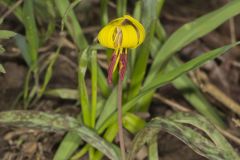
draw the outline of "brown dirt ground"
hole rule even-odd
[[[35,160],[38,156],[42,160],[51,160],[60,142],[64,135],[63,133],[48,133],[36,130],[32,130],[24,128],[17,128],[0,126],[0,159],[5,160],[24,160],[31,159]],[[7,72],[8,73],[0,75],[0,111],[23,108],[21,102],[14,106],[12,105],[23,88],[24,81],[27,71],[27,67],[11,40],[2,42],[8,53],[0,56],[0,62],[2,62]],[[207,64],[202,69],[208,76],[209,80],[235,101],[240,103],[240,59],[239,48],[231,50],[231,52],[214,61]],[[161,19],[169,35],[183,24],[188,22],[226,3],[226,0],[214,0],[210,1],[206,0],[197,1],[185,0],[176,0],[174,1],[166,1]],[[76,54],[74,49],[66,45],[61,57],[57,62],[54,68],[54,74],[49,86],[51,88],[63,87],[74,88],[77,86],[76,75]],[[181,51],[180,57],[184,60],[188,60],[193,57],[197,56],[204,51],[218,47],[231,42],[229,28],[229,23],[225,23],[215,31],[189,45]],[[161,160],[201,160],[205,159],[194,152],[188,147],[174,137],[166,133],[159,133],[159,155]],[[53,98],[45,97],[37,104],[30,109],[68,114],[73,116],[80,111],[73,101],[65,101]],[[232,118],[237,118],[237,115],[225,107],[220,103],[208,96],[210,101],[223,113],[226,121],[232,132],[239,136],[239,130],[233,125]],[[159,90],[160,93],[191,109],[193,108],[186,102],[178,91],[169,85]],[[169,114],[174,111],[168,106],[156,100],[154,100],[150,109],[150,118],[157,116],[164,116]],[[94,26],[89,28],[84,28],[90,40],[96,35],[98,27],[96,22],[86,21],[82,26]],[[18,26],[16,29],[13,25],[17,23],[13,15],[9,17],[12,19],[6,22],[9,23],[2,27],[6,29],[13,29],[17,32],[22,32],[23,28]],[[92,13],[79,14],[80,21],[85,21],[87,17],[92,20],[98,16],[99,10],[95,9]],[[92,7],[99,8],[99,1],[89,1],[94,4],[87,7]],[[240,28],[236,27],[236,38],[240,40]],[[240,25],[240,17],[235,18],[235,26]],[[240,146],[231,141],[239,152]],[[40,56],[47,54],[47,52],[41,51]],[[0,13],[6,9],[0,6]],[[146,155],[143,151],[142,156]],[[55,38],[59,36],[56,33]]]

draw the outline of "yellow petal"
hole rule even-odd
[[[122,44],[123,48],[136,48],[139,44],[139,40],[137,39],[139,39],[136,31],[134,27],[130,25],[126,25],[121,27],[122,33]]]
[[[113,37],[115,30],[116,27],[112,25],[108,25],[106,26],[100,31],[98,35],[98,39],[101,45],[108,48],[113,48],[113,49],[115,48],[114,45]]]
[[[118,48],[135,48],[140,45],[143,41],[145,37],[145,32],[144,28],[140,22],[128,15],[116,19],[112,21],[107,25],[103,28],[101,30],[98,35],[98,39],[101,45],[105,46],[106,47],[115,49]],[[117,31],[119,31],[120,29],[121,34],[117,36]],[[117,46],[116,44],[117,41]]]
[[[125,15],[123,18],[128,20],[136,26],[134,27],[138,30],[139,34],[139,45],[144,41],[145,37],[145,30],[142,24],[138,21],[132,17],[128,15]]]

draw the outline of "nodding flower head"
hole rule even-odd
[[[123,80],[124,78],[125,73],[127,65],[127,49],[130,48],[135,48],[137,47],[144,41],[145,37],[145,32],[144,28],[141,23],[132,17],[128,15],[116,19],[112,21],[103,28],[101,30],[98,35],[98,39],[101,45],[108,48],[114,49],[114,51],[108,69],[108,83],[111,84],[112,82],[112,76],[113,72],[116,70],[118,63],[119,65],[119,71],[120,79]]]

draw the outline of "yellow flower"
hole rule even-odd
[[[119,72],[121,80],[123,80],[126,69],[127,61],[127,48],[135,48],[139,46],[144,40],[145,36],[145,30],[141,23],[132,17],[128,15],[123,16],[123,17],[116,19],[112,21],[107,25],[103,28],[101,30],[98,35],[98,39],[101,45],[105,47],[114,49],[114,50],[108,70],[108,83],[111,84],[112,82],[112,74],[116,69],[119,62]]]

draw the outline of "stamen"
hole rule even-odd
[[[114,40],[113,38],[115,48],[121,48],[122,42],[122,31],[120,27],[117,27],[115,30],[115,34],[113,35],[115,35]]]
[[[121,53],[121,49],[117,49],[115,52],[116,56],[117,56],[116,61],[114,66],[113,73],[115,71],[119,62],[120,56],[119,56]]]
[[[107,81],[108,79],[108,84],[111,85],[112,83],[112,77],[114,68],[117,58],[117,54],[114,52],[111,58],[111,61],[108,68],[108,77]]]

